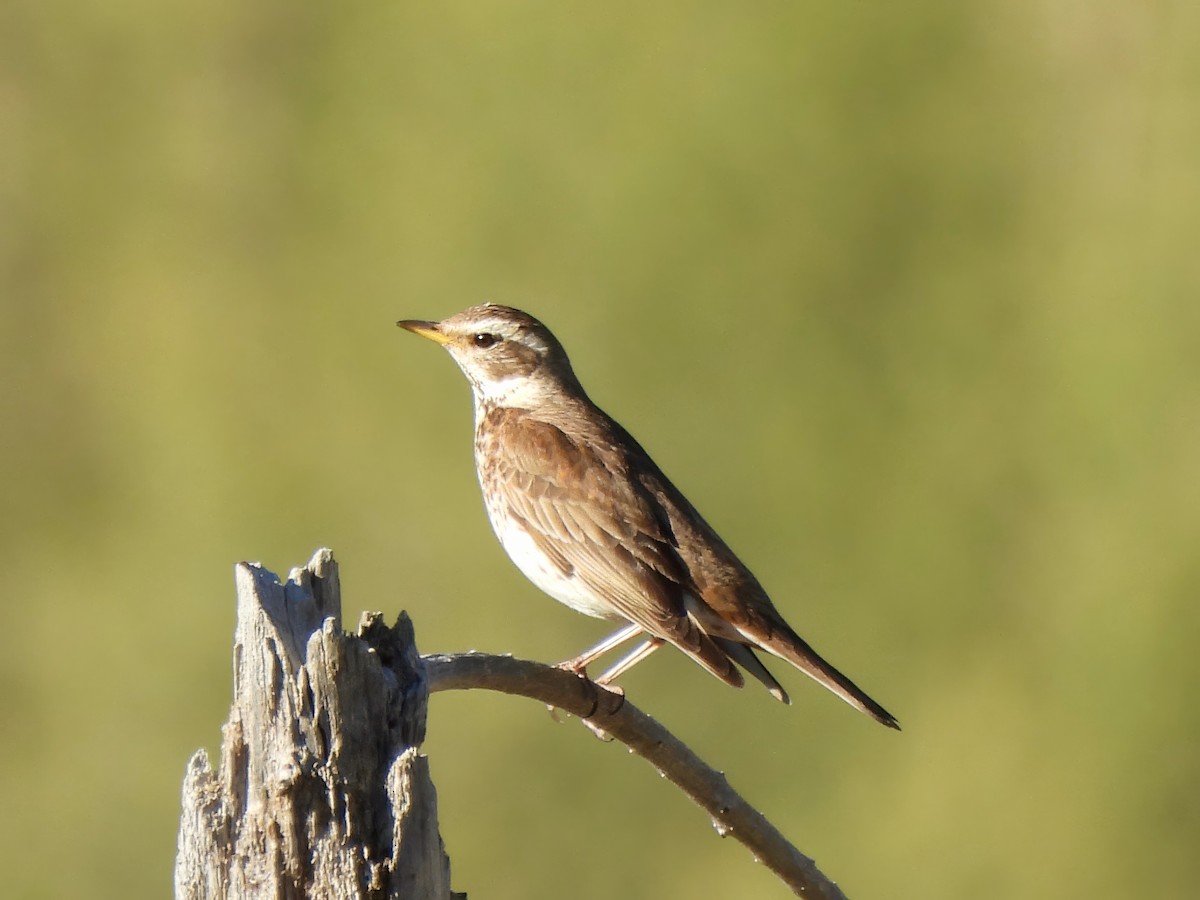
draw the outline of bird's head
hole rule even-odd
[[[470,308],[439,322],[403,319],[398,326],[442,345],[451,355],[471,383],[477,404],[504,407],[531,407],[565,388],[581,392],[564,348],[545,325],[519,309],[487,303]]]

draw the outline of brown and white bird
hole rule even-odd
[[[488,515],[502,546],[519,569],[541,590],[571,608],[591,616],[627,623],[614,635],[565,665],[581,673],[594,659],[640,634],[646,639],[596,681],[607,683],[667,642],[674,645],[722,681],[739,688],[744,682],[739,666],[788,704],[788,696],[754,653],[762,650],[788,661],[854,707],[890,728],[900,728],[895,718],[813,650],[783,619],[758,581],[632,437],[588,398],[558,340],[541,322],[521,310],[485,303],[438,322],[405,320],[396,324],[445,347],[470,381],[474,397],[476,466]]]

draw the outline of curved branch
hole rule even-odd
[[[612,736],[648,761],[709,814],[719,836],[732,836],[750,849],[756,860],[767,866],[798,895],[826,900],[847,900],[837,885],[819,871],[814,861],[797,850],[767,819],[734,791],[723,774],[711,768],[655,720],[639,710],[619,693],[565,670],[513,657],[476,653],[423,655],[430,691],[484,689],[529,697],[578,716],[593,730]]]

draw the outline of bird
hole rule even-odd
[[[623,623],[619,631],[562,665],[586,678],[589,664],[640,635],[644,640],[595,681],[607,685],[665,644],[671,644],[727,685],[742,687],[745,671],[785,705],[791,698],[756,655],[762,651],[790,663],[856,709],[889,728],[900,729],[897,719],[821,656],[786,622],[760,583],[639,444],[623,427],[591,401],[575,374],[563,345],[544,324],[527,312],[487,302],[438,321],[403,319],[396,325],[444,347],[470,382],[474,407],[474,457],[487,514],[502,547],[519,570],[544,593],[582,614]]]

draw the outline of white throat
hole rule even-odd
[[[508,408],[529,409],[538,407],[551,390],[545,379],[526,376],[512,376],[496,380],[477,379],[471,373],[467,373],[471,384],[477,421],[485,408]]]

